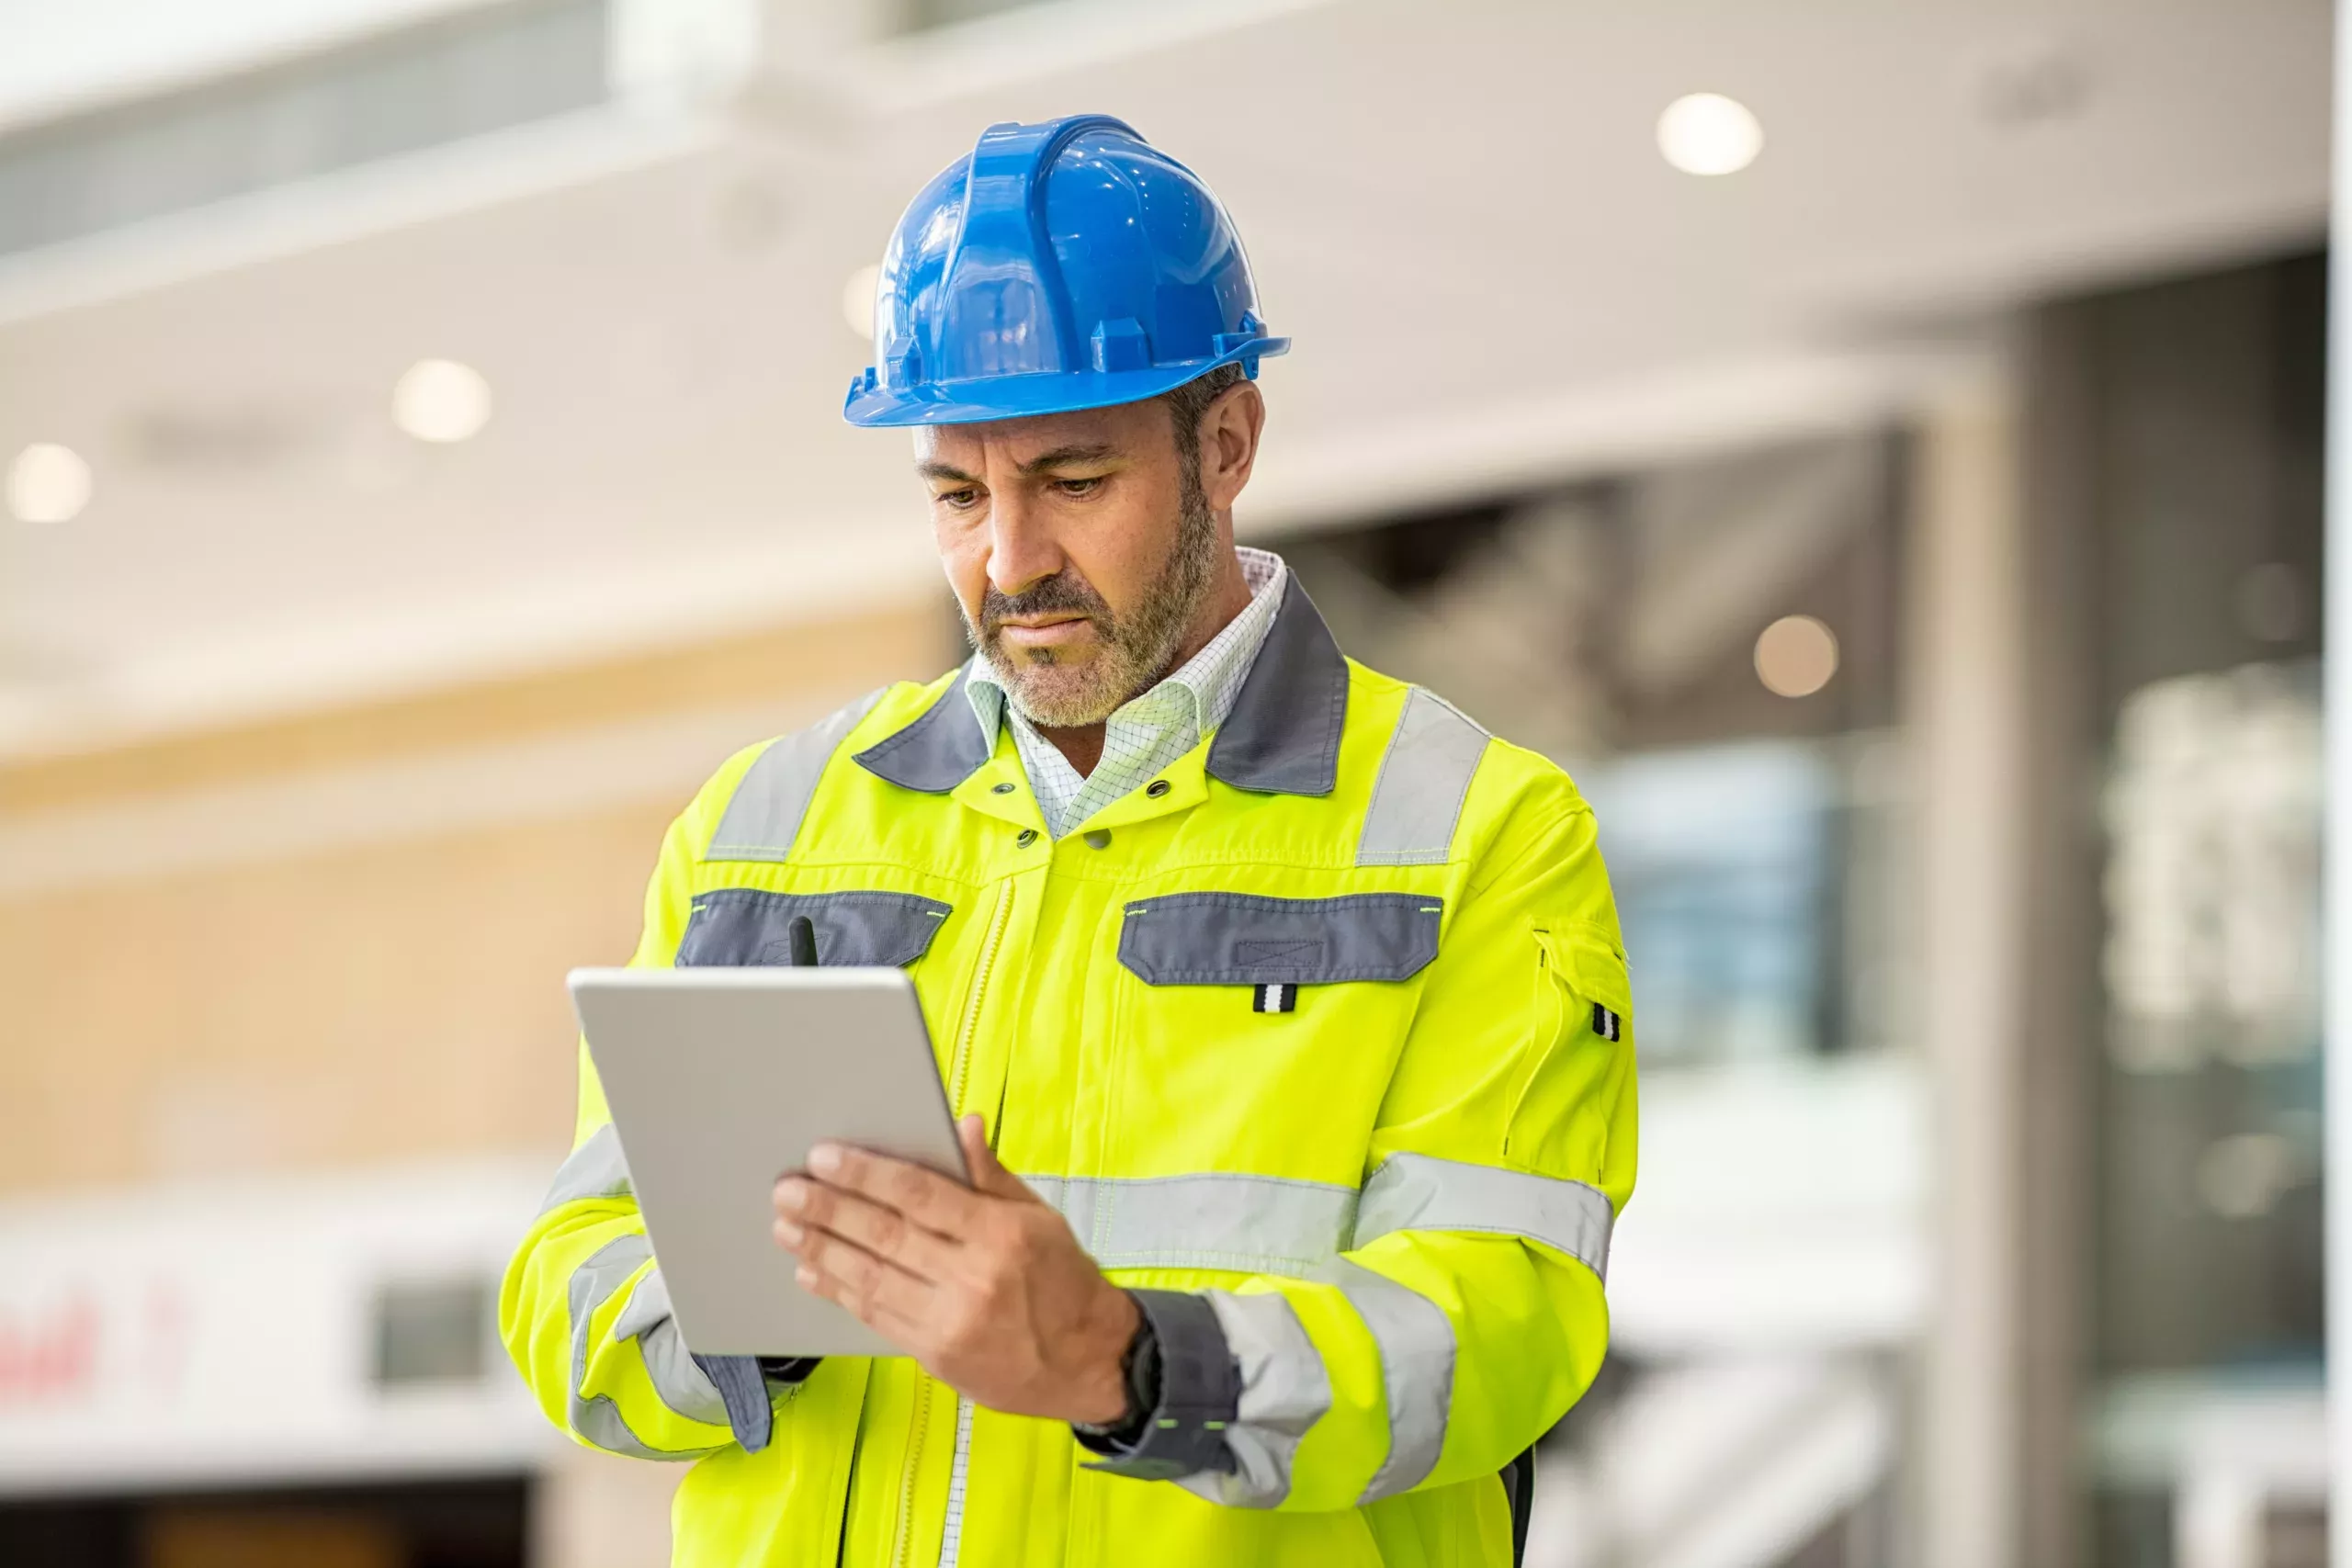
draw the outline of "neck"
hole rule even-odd
[[[1215,584],[1165,668],[1155,672],[1137,691],[1125,694],[1123,703],[1150,688],[1193,658],[1247,607],[1252,596],[1237,555],[1229,545],[1222,553]],[[1069,727],[1037,727],[1038,732],[1054,744],[1081,777],[1090,776],[1100,762],[1107,723],[1098,722],[1091,725]]]

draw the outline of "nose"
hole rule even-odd
[[[1035,508],[1031,507],[1017,487],[1008,487],[1012,493],[998,492],[991,498],[989,581],[999,592],[1010,596],[1059,574],[1068,561]]]

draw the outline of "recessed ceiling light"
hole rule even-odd
[[[424,359],[412,366],[394,385],[392,400],[393,423],[403,432],[419,440],[439,444],[462,442],[480,433],[492,417],[492,391],[486,379],[470,366],[448,359]]]
[[[862,339],[869,339],[873,335],[875,312],[881,271],[879,264],[870,264],[855,269],[845,281],[841,298],[841,307],[843,318],[853,333]]]
[[[89,463],[71,448],[55,443],[35,443],[21,449],[8,468],[6,484],[8,508],[21,521],[37,524],[60,524],[70,520],[83,511],[93,494],[93,476]]]
[[[1722,175],[1743,170],[1758,157],[1764,141],[1759,120],[1743,103],[1720,94],[1702,93],[1680,96],[1663,110],[1657,126],[1658,148],[1668,163],[1678,170],[1696,175]]]
[[[1770,625],[1759,636],[1754,649],[1754,663],[1759,680],[1772,694],[1796,699],[1817,693],[1830,682],[1838,668],[1838,649],[1835,636],[1825,623],[1813,616],[1800,615],[1782,617]]]

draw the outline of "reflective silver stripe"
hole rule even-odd
[[[1237,1293],[1213,1290],[1204,1292],[1216,1315],[1243,1382],[1236,1419],[1225,1435],[1238,1468],[1231,1473],[1207,1472],[1180,1479],[1179,1484],[1209,1500],[1228,1506],[1270,1508],[1279,1506],[1290,1493],[1295,1451],[1305,1434],[1331,1406],[1331,1388],[1321,1357],[1286,1299],[1278,1292]]]
[[[1358,1501],[1361,1506],[1411,1489],[1432,1471],[1441,1454],[1447,1427],[1455,1357],[1453,1325],[1440,1306],[1399,1282],[1341,1258],[1318,1269],[1317,1278],[1338,1286],[1373,1335],[1381,1358],[1390,1438],[1389,1451]]]
[[[636,1339],[650,1381],[665,1405],[683,1417],[726,1428],[731,1424],[722,1397],[714,1382],[693,1359],[676,1323],[665,1281],[658,1267],[642,1277],[610,1330],[615,1340]]]
[[[539,1212],[542,1216],[565,1204],[582,1201],[633,1197],[633,1185],[614,1124],[606,1122],[580,1144],[561,1164]]]
[[[659,1460],[689,1460],[717,1450],[713,1448],[674,1451],[655,1449],[640,1440],[630,1429],[617,1406],[607,1395],[582,1395],[594,1314],[651,1256],[650,1245],[641,1234],[617,1237],[586,1259],[572,1274],[568,1288],[569,1327],[573,1351],[571,1381],[567,1392],[568,1414],[573,1430],[598,1448],[626,1456]]]
[[[1607,1195],[1590,1185],[1416,1154],[1401,1153],[1388,1156],[1363,1189],[1351,1246],[1360,1247],[1386,1234],[1404,1229],[1476,1232],[1514,1235],[1540,1242],[1578,1259],[1604,1280],[1614,1213]]]
[[[878,703],[888,687],[874,691],[807,728],[772,742],[752,763],[737,785],[703,860],[781,862],[787,857],[824,770],[843,739]]]
[[[1448,858],[1463,804],[1488,739],[1487,732],[1434,694],[1418,686],[1411,688],[1385,756],[1361,836],[1356,860],[1358,865],[1442,864]]]
[[[1078,1238],[1102,1268],[1197,1268],[1302,1277],[1345,1248],[1354,1221],[1358,1193],[1341,1185],[1261,1176],[1218,1173],[1146,1179],[1023,1178],[1033,1191],[1065,1216]]]

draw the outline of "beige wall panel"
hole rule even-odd
[[[0,849],[40,874],[0,877],[0,1195],[237,1172],[300,1170],[469,1153],[564,1147],[571,1127],[575,1034],[561,978],[570,966],[624,961],[634,944],[644,886],[667,821],[725,752],[793,723],[880,681],[933,675],[954,657],[941,609],[926,603],[845,623],[780,630],[639,659],[94,755],[0,768]]]
[[[0,1192],[259,1169],[295,1169],[447,1153],[561,1146],[570,1131],[573,1033],[561,976],[572,964],[621,962],[634,943],[643,883],[676,800],[606,811],[590,818],[356,848],[293,861],[234,865],[152,884],[119,883],[0,905],[0,978],[8,1048],[0,1054]]]

